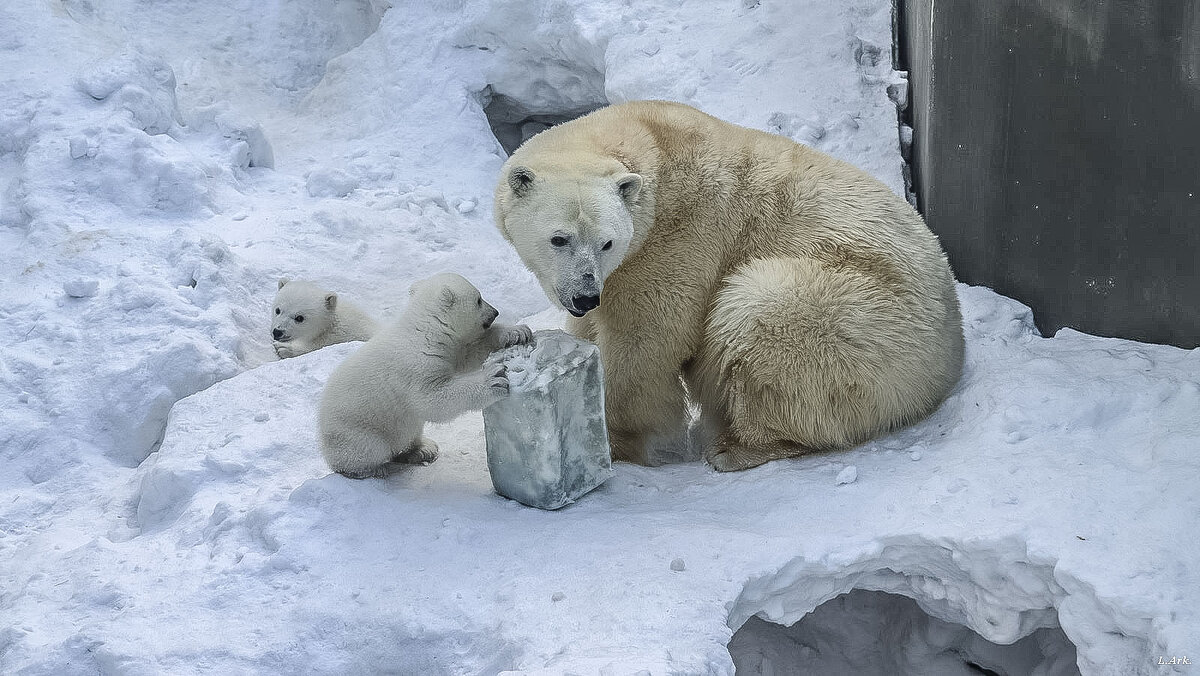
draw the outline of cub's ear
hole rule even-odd
[[[332,292],[325,295],[325,303],[328,310],[333,311],[336,307],[338,299],[337,294]]]
[[[278,289],[282,289],[285,285],[291,281],[291,279],[286,277],[282,278],[278,281]]]
[[[535,179],[535,175],[533,171],[526,167],[522,166],[516,166],[511,169],[508,174],[507,181],[511,189],[516,197],[523,197],[532,189],[532,185]]]
[[[636,199],[639,194],[643,184],[643,179],[639,174],[633,173],[627,173],[617,179],[616,184],[620,192],[622,197],[627,203],[631,203]]]

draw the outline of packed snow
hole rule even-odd
[[[892,674],[897,663],[920,673],[1188,673],[1175,657],[1200,658],[1200,544],[1200,353],[1064,331],[1041,338],[1026,307],[983,288],[960,286],[969,351],[962,383],[929,420],[849,451],[771,463],[739,474],[717,474],[698,461],[650,468],[618,463],[606,484],[555,513],[529,508],[495,495],[488,476],[481,415],[471,414],[430,431],[442,446],[439,461],[381,480],[353,481],[327,471],[315,444],[316,405],[323,382],[354,342],[278,362],[270,347],[270,303],[280,276],[299,276],[340,291],[383,319],[399,313],[411,281],[448,269],[466,275],[512,320],[537,313],[534,328],[554,328],[560,319],[491,223],[491,195],[505,147],[542,127],[609,103],[647,97],[683,101],[736,123],[786,135],[862,166],[899,193],[905,189],[895,103],[904,81],[892,68],[887,0],[687,0],[631,4],[560,0],[349,1],[11,0],[0,6],[0,431],[0,673],[734,673],[792,673],[801,668]]]

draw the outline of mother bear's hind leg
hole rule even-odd
[[[891,291],[861,273],[830,268],[817,261],[803,258],[754,259],[731,273],[719,294],[708,319],[701,361],[708,392],[705,398],[720,408],[712,414],[724,416],[724,430],[704,456],[719,471],[748,469],[774,459],[798,456],[814,451],[849,447],[893,426],[903,415],[890,402],[892,389],[886,384],[890,361],[900,360],[893,334],[906,320]]]

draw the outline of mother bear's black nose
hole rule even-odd
[[[575,296],[572,298],[572,302],[576,309],[581,313],[585,313],[599,306],[600,304],[600,299],[599,295],[593,295],[591,296]]]
[[[273,329],[272,334],[273,338],[275,339],[279,339],[283,334],[282,330],[280,329]]]

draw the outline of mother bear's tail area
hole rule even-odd
[[[812,451],[845,448],[929,414],[945,396],[945,386],[929,366],[936,362],[937,322],[918,319],[902,294],[858,270],[833,268],[819,260],[802,258],[758,258],[742,265],[727,277],[708,315],[704,352],[699,356],[695,371],[704,417],[716,435],[707,457],[718,470],[736,470]]]

